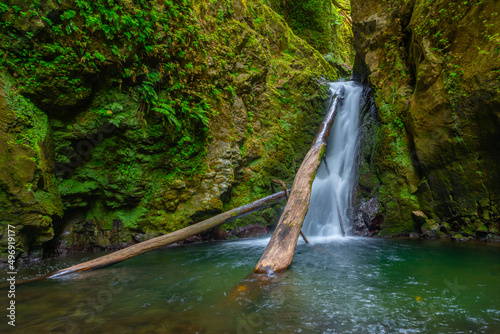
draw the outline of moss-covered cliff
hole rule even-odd
[[[349,14],[350,10],[350,5],[348,0],[309,0],[303,1],[269,0],[269,4],[278,14],[282,15],[294,32],[323,54],[325,59],[342,72],[349,74],[354,58],[352,27],[352,20]]]
[[[389,1],[352,0],[356,57],[354,77],[372,86],[377,110],[371,113],[365,108],[364,139],[362,145],[360,188],[361,197],[358,206],[358,221],[361,229],[367,226],[383,235],[420,234],[431,237],[472,238],[498,240],[500,228],[500,37],[500,2],[492,0],[464,1],[393,0]]]
[[[180,228],[209,215],[237,206],[271,193],[270,176],[290,183],[315,134],[315,129],[321,120],[327,88],[320,83],[321,78],[335,80],[338,72],[312,47],[294,34],[283,18],[260,0],[203,1],[175,0],[156,1],[104,0],[26,1],[11,0],[0,4],[1,75],[0,118],[0,248],[6,248],[6,224],[16,225],[18,253],[40,254],[61,244],[74,249],[103,248],[137,241]],[[269,224],[274,219],[272,209],[252,218]]]

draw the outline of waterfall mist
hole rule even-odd
[[[313,184],[309,209],[304,222],[303,232],[309,236],[333,236],[341,234],[339,215],[346,230],[351,226],[350,217],[348,212],[352,205],[353,195],[358,178],[357,161],[359,149],[360,109],[360,99],[363,87],[355,82],[336,82],[329,85],[333,93],[342,86],[345,90],[345,96],[332,127],[328,140],[327,150],[318,170]]]

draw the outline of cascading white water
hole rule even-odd
[[[339,219],[340,214],[344,228],[348,229],[350,222],[348,211],[352,204],[353,194],[357,180],[357,159],[359,148],[360,108],[360,99],[363,87],[355,82],[336,82],[329,85],[333,93],[342,86],[345,90],[344,97],[329,135],[327,148],[324,158],[319,167],[313,184],[309,209],[304,222],[303,232],[308,236],[333,236],[341,234]]]

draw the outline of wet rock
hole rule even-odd
[[[232,235],[233,234],[240,238],[247,238],[260,237],[268,234],[269,232],[268,228],[266,226],[258,225],[254,224],[256,225],[249,225],[241,227],[238,227],[232,231]]]
[[[383,220],[383,216],[379,212],[379,205],[377,200],[374,196],[373,198],[359,200],[357,204],[354,209],[354,225],[355,235],[368,236],[376,234],[380,231]]]
[[[351,2],[356,55],[353,78],[371,87],[377,108],[376,121],[369,117],[363,117],[372,130],[371,136],[361,137],[360,186],[363,197],[378,195],[380,210],[385,215],[381,234],[398,235],[418,232],[419,225],[423,227],[422,233],[428,237],[461,236],[454,239],[485,238],[485,228],[478,230],[479,222],[486,227],[494,225],[499,216],[495,203],[500,203],[500,169],[497,162],[500,155],[500,124],[497,111],[500,107],[497,55],[485,50],[494,50],[496,41],[484,39],[484,33],[493,25],[500,24],[500,17],[490,14],[498,11],[498,2],[467,3],[455,11],[453,20],[449,20],[447,12],[454,2],[397,1],[390,4],[386,2],[355,0]],[[485,51],[471,52],[471,45]],[[430,217],[439,220],[429,223]],[[362,131],[369,133],[364,125]]]
[[[486,238],[485,239],[486,241],[491,242],[500,243],[500,236],[496,234],[487,234]]]
[[[425,224],[428,219],[428,218],[425,214],[425,213],[419,210],[417,211],[413,211],[412,213],[412,217],[418,227],[420,227]]]
[[[421,230],[422,234],[424,237],[433,238],[438,237],[440,234],[440,226],[435,220],[431,219],[427,219],[423,225],[421,226]]]
[[[213,231],[213,236],[214,240],[224,240],[231,236],[231,234],[230,232],[225,230],[219,226],[220,227],[216,227]]]

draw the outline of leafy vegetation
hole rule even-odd
[[[302,1],[298,0],[294,1],[284,0],[269,0],[270,6],[283,16],[295,33],[307,41],[325,55],[325,60],[335,65],[352,65],[354,56],[352,48],[352,33],[350,27],[351,23],[348,9],[350,6],[348,2],[344,1],[332,1],[312,0]]]
[[[34,129],[47,138],[47,154],[39,160],[50,170],[53,156],[58,163],[74,165],[62,177],[54,178],[54,188],[67,211],[77,210],[86,216],[73,231],[75,235],[94,225],[104,246],[110,231],[121,221],[123,229],[120,240],[126,241],[129,233],[171,231],[218,211],[231,208],[270,193],[269,176],[291,180],[312,139],[323,112],[322,103],[327,97],[317,79],[324,76],[333,81],[338,74],[313,48],[293,34],[282,18],[259,0],[244,1],[136,0],[109,0],[31,1],[14,0],[9,7],[0,8],[0,66],[14,77],[13,91],[30,98],[46,121]],[[64,218],[52,224],[57,236],[62,230]],[[40,183],[38,179],[25,186],[33,192]],[[274,218],[267,213],[259,222],[270,222]],[[31,124],[28,113],[17,121]],[[89,243],[88,237],[75,242]],[[34,136],[29,146],[36,145]]]
[[[203,52],[202,35],[194,17],[192,3],[187,0],[167,0],[151,5],[150,1],[139,1],[75,0],[73,6],[55,5],[36,0],[22,6],[0,7],[1,17],[0,25],[2,40],[0,66],[9,70],[17,79],[18,91],[44,106],[55,105],[66,109],[76,104],[80,104],[90,97],[97,78],[104,75],[114,77],[115,82],[122,88],[126,85],[137,86],[141,100],[146,106],[142,111],[154,111],[164,117],[174,139],[178,136],[185,141],[194,142],[194,129],[205,129],[211,112],[208,104],[200,94],[192,94],[194,82],[204,73],[205,64],[198,59]],[[157,92],[163,89],[164,97],[158,99]]]

